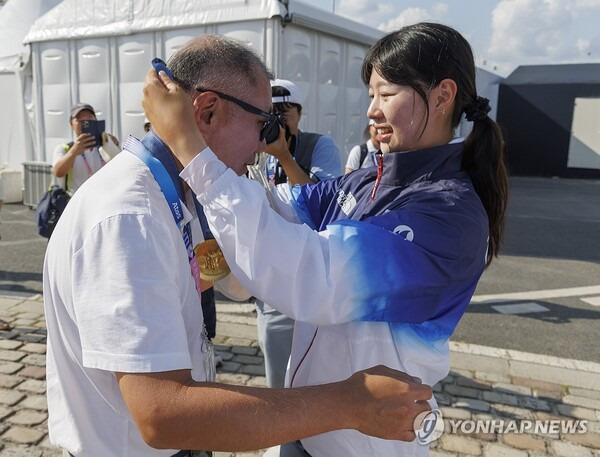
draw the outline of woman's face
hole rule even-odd
[[[430,146],[428,143],[430,126],[426,121],[428,116],[425,103],[419,95],[411,87],[390,83],[382,77],[374,70],[369,81],[369,94],[371,102],[366,115],[374,120],[377,133],[377,139],[381,144],[381,150],[385,152],[401,152],[424,148]],[[427,128],[423,131],[425,124]]]

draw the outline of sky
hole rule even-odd
[[[468,39],[474,51],[477,66],[506,77],[519,65],[553,64],[562,63],[600,63],[600,0],[378,0],[335,0],[335,12],[352,19],[361,18],[361,22],[384,31],[391,31],[416,22],[425,21],[440,22],[454,27]],[[301,0],[308,4],[332,11],[334,0]]]

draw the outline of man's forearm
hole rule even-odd
[[[53,166],[53,172],[56,177],[64,177],[72,167],[76,156],[68,151],[63,157],[56,161],[56,162]]]
[[[284,170],[289,181],[292,186],[296,185],[313,184],[315,183],[298,164],[290,154],[289,156],[279,160],[280,163]]]
[[[210,383],[198,383],[191,381],[183,386],[174,382],[168,389],[164,390],[165,384],[160,390],[162,398],[150,399],[138,397],[138,401],[154,402],[145,411],[143,417],[137,417],[136,421],[144,438],[151,446],[159,448],[239,451],[259,449],[334,430],[346,428],[354,428],[350,387],[344,383],[339,383],[294,389],[266,389]],[[128,406],[132,409],[129,396]]]

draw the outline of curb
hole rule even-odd
[[[600,390],[600,363],[562,358],[538,354],[458,342],[450,342],[450,368],[472,371],[482,371],[512,377],[518,377],[593,390]]]

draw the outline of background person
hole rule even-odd
[[[377,165],[375,153],[379,150],[380,144],[377,138],[377,131],[374,125],[374,121],[371,119],[365,129],[364,136],[366,142],[359,145],[354,146],[349,153],[344,173],[347,174],[361,168],[366,168]]]
[[[449,369],[449,339],[471,299],[484,268],[498,253],[507,201],[508,180],[504,162],[504,142],[499,128],[489,116],[489,101],[476,95],[474,58],[469,44],[455,29],[439,24],[419,23],[383,36],[368,52],[362,65],[362,78],[372,99],[366,115],[374,121],[383,154],[378,156],[378,167],[365,168],[340,178],[294,188],[282,184],[276,188],[280,214],[274,213],[260,184],[237,177],[207,146],[196,126],[191,108],[174,83],[161,73],[167,89],[153,71],[148,74],[143,105],[154,126],[185,167],[181,174],[202,202],[208,220],[235,276],[250,292],[296,320],[287,386],[319,385],[343,378],[374,362],[406,371],[433,385],[446,376]],[[282,455],[341,455],[426,456],[429,449],[418,444],[373,438],[349,429],[314,436],[282,447]],[[452,135],[464,113],[474,127],[466,140]],[[238,159],[252,161],[249,155]]]
[[[292,81],[281,79],[271,80],[273,111],[282,115],[289,135],[286,139],[286,129],[281,129],[278,140],[266,146],[266,151],[271,157],[267,158],[266,167],[267,178],[272,182],[278,184],[288,181],[291,185],[312,183],[340,176],[342,172],[339,149],[332,138],[327,135],[301,131],[299,127],[302,113],[302,97],[299,89]]]
[[[78,103],[71,108],[69,121],[76,138],[75,142],[57,145],[53,154],[53,174],[58,178],[63,178],[62,187],[70,193],[74,193],[80,186],[112,158],[110,152],[105,154],[100,149],[101,145],[97,145],[93,135],[82,132],[81,122],[87,120],[97,120],[95,112],[91,105],[84,103]],[[118,142],[114,136],[107,134],[103,136],[103,144],[111,143],[118,146]],[[113,146],[108,150],[113,151]]]
[[[414,440],[413,421],[418,413],[430,409],[424,401],[431,397],[431,389],[406,375],[384,367],[376,367],[336,383],[293,390],[230,386],[214,382],[210,348],[204,326],[199,293],[211,285],[198,277],[192,248],[200,231],[195,197],[178,176],[181,165],[168,148],[152,130],[140,142],[130,137],[125,148],[72,197],[49,242],[44,263],[43,294],[48,333],[47,372],[48,425],[51,442],[78,457],[112,456],[135,457],[190,455],[177,449],[252,450],[337,429],[356,429],[385,438]],[[229,93],[266,112],[271,108],[269,74],[259,57],[243,44],[228,38],[204,35],[179,49],[168,63],[184,89],[185,108],[192,110],[193,127],[219,152],[221,159],[240,175],[265,143],[259,136],[265,117],[247,111],[220,94]],[[196,93],[197,85],[208,89]]]

